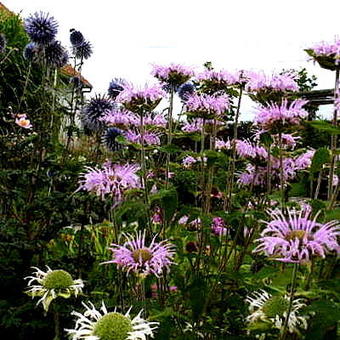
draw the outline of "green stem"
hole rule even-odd
[[[172,142],[172,126],[173,124],[172,119],[173,111],[174,91],[174,86],[171,86],[170,97],[169,101],[168,118],[168,131],[167,146],[170,146]],[[166,166],[166,189],[168,188],[169,184],[170,161],[170,155],[171,155],[169,151],[167,151]]]

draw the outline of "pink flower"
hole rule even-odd
[[[178,86],[184,83],[194,76],[194,72],[192,68],[178,64],[171,63],[169,66],[153,65],[153,69],[151,73],[152,75],[161,81],[161,82],[170,84],[176,86]]]
[[[161,134],[148,131],[145,131],[143,138],[144,145],[160,145],[160,135]],[[129,141],[132,143],[138,144],[142,144],[142,135],[138,132],[134,130],[128,130],[123,133],[124,137]]]
[[[17,115],[16,116],[15,123],[19,126],[23,128],[28,129],[32,128],[32,123],[31,125],[29,118],[28,120],[26,114],[19,114]]]
[[[297,157],[295,160],[295,169],[298,170],[303,170],[310,167],[312,162],[312,159],[315,153],[315,150],[311,149]]]
[[[226,86],[234,85],[239,83],[240,82],[240,78],[239,74],[233,74],[227,71],[223,70],[219,71],[211,70],[204,70],[206,71],[200,73],[197,75],[197,79],[205,83],[210,84],[210,83],[215,84]]]
[[[146,241],[145,236],[145,232],[140,232],[135,235],[126,235],[127,241],[123,245],[115,244],[111,244],[111,248],[108,249],[112,251],[113,259],[104,263],[116,263],[120,269],[121,268],[128,273],[132,272],[138,275],[145,276],[152,274],[158,277],[163,273],[163,269],[169,271],[170,266],[173,262],[173,258],[175,254],[174,246],[166,241],[156,242],[156,234],[148,245]]]
[[[237,140],[236,143],[236,150],[237,154],[241,157],[254,159],[257,158],[262,159],[266,159],[268,156],[267,150],[264,147],[255,145],[251,143],[247,140]]]
[[[331,221],[325,224],[316,222],[317,215],[312,221],[310,218],[310,211],[300,211],[300,212],[293,210],[289,211],[286,217],[280,210],[272,210],[267,212],[272,220],[266,223],[266,227],[261,234],[261,238],[255,241],[261,243],[255,248],[254,252],[263,252],[268,256],[274,256],[276,260],[284,262],[303,263],[310,261],[312,257],[318,256],[325,258],[326,254],[334,251],[340,254],[340,247],[337,238],[340,234],[340,226],[339,221]]]
[[[215,124],[218,126],[225,125],[225,123],[224,122],[210,119],[205,120],[205,121],[201,118],[196,118],[188,122],[182,127],[182,131],[185,132],[190,133],[197,132],[201,132],[204,122],[205,126],[211,126]]]
[[[218,236],[225,236],[227,233],[227,228],[225,228],[225,223],[223,219],[224,218],[218,217],[214,217],[212,223],[211,228],[213,233]]]
[[[135,114],[127,110],[121,109],[115,109],[105,114],[100,120],[105,122],[106,123],[110,126],[117,126],[121,127],[122,126],[127,127],[131,125],[135,125],[135,123],[138,118]]]
[[[228,95],[220,95],[194,94],[190,96],[189,95],[186,105],[188,111],[204,116],[217,115],[222,115],[228,110],[230,105]]]
[[[231,144],[229,140],[227,141],[226,142],[220,139],[216,139],[215,144],[215,149],[218,150],[224,150],[224,149],[226,150],[231,149]]]
[[[197,162],[197,161],[194,157],[190,156],[185,157],[182,161],[182,165],[187,168],[191,167],[191,166]]]

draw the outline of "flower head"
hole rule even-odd
[[[113,109],[115,104],[108,98],[104,95],[96,95],[95,97],[91,98],[89,102],[83,107],[81,114],[81,120],[85,127],[92,131],[96,131],[104,129],[105,124],[102,119],[109,111]]]
[[[1,33],[0,36],[0,54],[4,52],[5,51],[7,42],[4,34]]]
[[[158,79],[163,83],[171,86],[175,89],[182,84],[188,81],[194,74],[194,72],[192,68],[177,64],[172,63],[168,66],[154,65],[151,74]]]
[[[185,168],[189,168],[198,161],[197,160],[197,159],[191,156],[187,156],[182,160],[182,164]]]
[[[114,100],[115,100],[118,95],[124,90],[124,86],[128,83],[123,79],[115,78],[110,82],[108,90],[108,96]]]
[[[70,32],[70,41],[72,45],[72,46],[77,47],[81,46],[85,41],[83,34],[81,32],[74,29],[71,29]]]
[[[33,42],[42,45],[46,45],[50,43],[55,39],[57,32],[58,24],[56,20],[47,13],[41,12],[36,12],[27,18],[24,23],[25,30],[30,37]]]
[[[31,125],[29,118],[28,120],[26,114],[18,114],[20,115],[16,115],[15,123],[19,126],[23,128],[28,129],[32,128],[32,123]]]
[[[202,72],[197,75],[197,79],[201,81],[208,89],[212,90],[212,92],[224,91],[229,87],[236,84],[239,84],[240,80],[240,76],[237,74],[233,74],[227,71],[223,70],[217,71],[210,69],[209,69]]]
[[[33,42],[29,42],[25,47],[23,52],[23,56],[26,60],[31,61],[32,61],[36,60],[38,53],[38,49],[37,45]]]
[[[29,280],[28,285],[28,290],[25,292],[29,295],[33,297],[41,297],[37,304],[42,303],[45,311],[47,311],[51,302],[59,296],[64,298],[68,298],[72,295],[76,296],[81,293],[84,286],[82,279],[73,280],[71,275],[67,272],[63,270],[52,270],[47,266],[47,271],[45,272],[35,267],[31,267],[36,270],[33,274],[33,276],[29,276],[24,278]]]
[[[182,102],[186,102],[190,96],[194,94],[195,92],[195,88],[194,84],[190,82],[187,82],[183,84],[178,88],[177,93]]]
[[[164,269],[169,270],[171,264],[175,253],[174,250],[174,246],[165,240],[158,243],[156,240],[157,235],[156,234],[148,245],[146,241],[145,232],[140,232],[135,235],[126,235],[127,241],[122,245],[116,244],[112,244],[110,249],[113,254],[113,259],[104,263],[114,263],[124,270],[128,273],[132,272],[136,274],[144,277],[150,274],[153,274],[158,277],[161,275]]]
[[[141,133],[135,130],[128,130],[123,133],[123,134],[126,139],[132,143],[138,144],[151,145],[160,145],[160,135],[161,134],[150,131],[145,131],[142,137]]]
[[[249,310],[251,314],[247,317],[247,321],[250,323],[261,321],[271,323],[273,327],[281,330],[287,317],[289,308],[289,298],[286,294],[285,296],[277,295],[273,296],[264,290],[260,290],[252,293],[246,300],[249,304]],[[301,299],[294,299],[292,305],[289,315],[288,326],[288,331],[291,333],[299,333],[299,329],[307,329],[307,317],[299,315],[300,311],[305,305]]]
[[[61,67],[67,64],[68,60],[68,54],[66,50],[61,44],[60,42],[56,40],[45,46],[44,52],[43,56],[49,66],[50,65],[56,67]]]
[[[116,309],[112,312],[108,312],[103,301],[100,310],[97,310],[91,302],[88,302],[88,305],[83,302],[82,303],[86,310],[83,314],[75,311],[74,310],[71,314],[77,317],[75,327],[74,329],[66,329],[65,331],[72,336],[72,340],[145,340],[149,336],[153,338],[153,332],[157,327],[159,323],[157,322],[149,322],[141,317],[142,309],[133,320],[130,316],[131,307],[126,314],[117,313]]]
[[[294,210],[288,211],[288,216],[284,216],[282,212],[278,210],[267,211],[272,220],[264,223],[268,224],[261,234],[261,238],[256,241],[260,243],[253,252],[263,252],[268,256],[274,256],[276,260],[284,262],[299,263],[304,263],[310,261],[313,256],[325,257],[327,253],[334,251],[340,254],[340,247],[337,238],[340,233],[340,226],[339,222],[334,220],[324,224],[316,222],[316,216],[310,220],[310,210],[298,211]]]
[[[117,137],[121,135],[122,135],[122,131],[114,127],[109,127],[111,128],[108,128],[103,136],[103,141],[108,149],[112,151],[115,151],[121,148],[121,146],[116,140]]]
[[[122,201],[124,193],[127,190],[141,187],[139,176],[135,173],[141,168],[135,164],[129,164],[121,165],[108,162],[103,164],[102,169],[87,167],[87,172],[83,174],[80,180],[80,185],[77,191],[82,190],[82,189],[95,194],[103,199],[107,194],[112,195],[116,204]]]
[[[219,217],[214,217],[212,221],[212,223],[211,228],[213,233],[218,236],[225,236],[227,233],[227,229],[225,226],[225,222],[223,218]]]
[[[286,99],[282,101],[281,105],[271,103],[267,107],[261,106],[258,110],[255,118],[255,122],[263,128],[266,129],[280,129],[285,126],[299,124],[301,120],[307,117],[309,113],[302,108],[308,101],[297,99],[299,100],[295,100],[289,104]]]
[[[111,111],[107,112],[104,116],[100,118],[100,120],[111,126],[117,126],[121,128],[125,128],[131,126],[131,125],[135,125],[138,118],[135,114],[127,110],[120,108],[118,108],[114,107]]]
[[[90,58],[93,52],[92,45],[90,42],[85,40],[83,43],[78,46],[73,46],[73,52],[76,57],[80,59],[86,59]]]

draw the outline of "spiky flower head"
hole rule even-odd
[[[155,65],[154,64],[151,74],[158,79],[164,84],[169,85],[174,91],[182,84],[188,81],[194,74],[194,72],[192,68],[178,64],[173,63],[167,66]]]
[[[89,102],[84,106],[80,116],[82,122],[85,127],[92,131],[98,131],[102,130],[105,126],[105,122],[101,119],[111,110],[116,106],[113,101],[109,98],[104,95],[95,95],[95,97],[91,98]]]
[[[186,102],[190,96],[194,94],[196,89],[195,88],[194,84],[190,82],[187,82],[183,84],[178,88],[177,93],[182,102]]]
[[[122,103],[126,109],[139,114],[141,110],[148,111],[152,111],[159,104],[161,100],[166,94],[164,90],[158,85],[150,86],[146,85],[142,88],[133,87],[131,84],[126,84],[123,91],[117,96],[116,101]]]
[[[76,58],[83,59],[87,60],[86,59],[90,58],[93,52],[92,45],[90,42],[85,40],[83,43],[78,46],[73,46],[73,54],[74,54]]]
[[[116,140],[117,137],[122,135],[122,131],[120,129],[113,127],[109,127],[111,128],[108,128],[103,136],[103,141],[108,149],[111,151],[116,151],[120,149],[121,148],[121,144],[119,144]]]
[[[36,60],[38,56],[38,52],[39,50],[37,46],[34,42],[29,42],[25,47],[23,52],[23,56],[26,60],[31,61],[31,62]]]
[[[126,190],[132,189],[141,188],[140,179],[136,172],[141,168],[135,164],[127,164],[123,165],[107,162],[103,164],[102,169],[86,167],[87,172],[83,174],[80,180],[80,185],[77,191],[84,190],[91,192],[104,199],[106,195],[111,195],[114,200],[114,204],[118,204],[123,200],[123,196]]]
[[[61,67],[67,64],[68,60],[68,54],[66,50],[61,44],[60,42],[56,40],[45,46],[44,52],[42,56],[43,57],[45,58],[47,64],[54,67]]]
[[[114,107],[111,111],[107,112],[100,120],[107,124],[107,125],[112,126],[118,127],[123,129],[124,128],[130,127],[131,125],[135,125],[135,123],[138,118],[135,114],[129,111],[122,108],[118,108]]]
[[[7,42],[4,34],[1,33],[0,36],[0,54],[4,52],[6,48]]]
[[[74,29],[70,29],[70,41],[72,45],[72,46],[77,47],[81,46],[85,41],[83,34],[79,31]]]
[[[82,279],[73,280],[72,276],[66,271],[60,269],[56,270],[53,270],[47,266],[47,271],[45,272],[36,267],[31,267],[36,270],[32,276],[25,277],[25,279],[29,280],[28,285],[26,293],[34,298],[35,297],[42,297],[38,300],[37,304],[42,303],[45,311],[48,311],[49,306],[52,301],[58,297],[68,298],[73,295],[76,296],[81,293],[84,286]]]
[[[115,78],[113,79],[112,79],[109,85],[108,92],[108,96],[114,100],[115,100],[118,95],[124,90],[124,86],[128,83],[123,79],[119,78]]]
[[[330,43],[328,42],[322,42],[318,43],[311,47],[305,50],[314,60],[318,62],[321,67],[327,69],[331,70],[335,70],[336,68],[340,68],[340,40],[337,36],[334,41]]]
[[[218,95],[196,94],[191,95],[186,102],[186,107],[188,111],[200,117],[209,118],[216,116],[220,116],[224,114],[228,110],[230,105],[229,98],[225,95]]]
[[[40,12],[36,12],[24,20],[24,26],[25,30],[33,42],[42,45],[46,45],[52,42],[55,38],[57,33],[58,25],[57,21],[55,20],[53,16],[49,16],[49,13]]]
[[[127,240],[123,245],[115,244],[111,244],[111,248],[108,248],[112,251],[113,259],[104,263],[114,263],[118,265],[118,267],[122,269],[128,273],[132,272],[142,277],[152,274],[158,277],[163,273],[163,269],[169,271],[175,253],[173,245],[166,240],[160,242],[156,242],[157,235],[152,238],[151,242],[147,242],[145,232],[140,231],[134,235],[126,235]]]
[[[134,319],[130,317],[131,308],[124,314],[117,312],[115,308],[113,312],[108,312],[104,302],[98,311],[90,301],[87,306],[83,301],[82,304],[86,309],[84,313],[73,311],[71,314],[77,317],[74,329],[64,329],[71,336],[73,340],[146,340],[149,335],[152,339],[154,336],[153,331],[158,327],[159,323],[157,322],[149,322],[141,317],[143,311],[141,310]]]
[[[247,140],[236,140],[236,150],[237,154],[241,157],[253,159],[266,159],[268,155],[267,151],[264,147],[254,144]]]
[[[253,293],[246,298],[246,302],[249,303],[249,310],[251,314],[246,318],[247,322],[251,324],[261,322],[270,323],[270,326],[278,329],[282,331],[283,326],[288,314],[289,306],[289,297],[286,295],[276,295],[274,296],[263,290],[258,291]],[[305,305],[302,301],[302,299],[294,299],[292,305],[289,315],[288,326],[287,328],[290,333],[298,333],[299,335],[301,329],[307,329],[307,317],[300,315],[300,311]]]
[[[316,222],[317,215],[312,219],[310,218],[311,212],[307,210],[302,211],[290,210],[286,216],[279,210],[269,210],[268,213],[272,219],[268,222],[263,221],[267,225],[261,234],[261,238],[255,241],[260,243],[254,250],[254,252],[264,252],[267,256],[271,256],[276,260],[283,262],[298,263],[305,263],[310,261],[314,257],[320,257],[325,258],[326,254],[333,252],[340,253],[340,247],[338,241],[338,237],[340,234],[340,226],[339,221],[334,220],[324,224]]]
[[[256,114],[255,121],[261,128],[275,132],[281,132],[283,128],[289,126],[299,124],[301,120],[307,117],[309,113],[302,108],[308,101],[299,99],[294,101],[290,103],[285,99],[280,104],[272,103],[267,106],[262,106],[258,109]]]

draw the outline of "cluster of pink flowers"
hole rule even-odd
[[[118,265],[118,267],[122,269],[128,273],[132,272],[136,274],[144,277],[150,274],[160,277],[164,270],[169,270],[170,266],[173,262],[173,258],[175,254],[174,247],[173,245],[165,240],[160,242],[156,242],[157,235],[151,240],[150,244],[147,244],[146,239],[145,232],[140,232],[135,235],[126,235],[127,240],[123,245],[115,244],[111,244],[111,248],[108,248],[112,251],[113,259],[104,263],[114,263]]]
[[[158,85],[149,86],[147,85],[141,88],[134,87],[130,84],[127,84],[124,88],[124,90],[120,92],[116,99],[117,102],[121,103],[127,107],[127,108],[132,110],[139,106],[146,105],[151,106],[159,102],[166,94],[164,90]]]
[[[263,128],[268,130],[272,128],[276,125],[280,126],[289,125],[299,124],[301,120],[307,117],[309,113],[302,108],[308,101],[299,99],[289,103],[286,99],[282,101],[281,106],[273,103],[265,107],[261,106],[258,110],[255,118],[255,122]]]
[[[309,211],[297,211],[295,210],[289,211],[286,217],[280,210],[268,211],[268,213],[272,220],[268,222],[264,222],[268,226],[261,232],[261,237],[256,241],[260,243],[253,252],[263,252],[268,256],[273,256],[277,261],[296,263],[304,263],[309,261],[314,257],[325,257],[327,253],[333,252],[340,253],[340,247],[337,239],[340,234],[340,226],[339,221],[331,221],[325,224],[317,223],[317,215],[311,220]]]
[[[237,154],[241,157],[255,159],[265,159],[268,157],[268,153],[266,149],[264,147],[252,144],[250,141],[246,140],[236,140],[236,150]]]
[[[245,76],[248,80],[246,86],[246,90],[250,92],[268,91],[278,91],[282,92],[287,91],[298,91],[299,87],[295,79],[296,75],[292,73],[274,74],[271,76],[267,76],[263,73],[247,72],[246,71]]]
[[[225,223],[223,219],[224,218],[218,217],[214,217],[212,221],[212,223],[211,228],[213,233],[218,236],[225,236],[227,233],[227,228],[225,227]]]
[[[231,144],[230,140],[225,141],[221,139],[216,139],[215,144],[215,149],[218,150],[227,150],[231,149]]]
[[[318,43],[308,49],[313,51],[314,56],[319,57],[321,57],[326,56],[335,58],[339,64],[340,58],[340,39],[336,38],[334,42],[330,43],[326,42],[322,42]]]
[[[201,219],[199,217],[189,222],[189,217],[187,215],[183,215],[178,221],[178,224],[183,226],[187,226],[188,225],[193,228],[196,229],[201,226]]]
[[[196,158],[192,156],[187,156],[182,160],[182,164],[185,168],[189,168],[194,164],[202,161],[202,157],[198,157]],[[203,157],[203,161],[204,163],[208,160],[207,159],[206,157]]]
[[[121,202],[125,191],[129,189],[137,188],[141,188],[140,178],[136,173],[140,169],[139,165],[133,164],[127,164],[123,165],[117,164],[113,164],[110,162],[103,163],[102,169],[87,167],[87,172],[83,174],[80,180],[80,185],[77,191],[84,190],[91,192],[104,199],[106,195],[112,195],[116,203]]]
[[[222,115],[228,110],[230,105],[229,100],[227,95],[220,95],[194,94],[190,96],[189,95],[186,105],[188,111],[196,113],[203,116],[216,115]]]
[[[204,70],[206,71],[202,72],[197,75],[197,79],[203,82],[211,83],[217,83],[221,85],[225,85],[225,86],[238,84],[240,81],[240,75],[238,74],[233,74],[227,71],[223,70],[219,71],[211,70]]]
[[[194,76],[194,72],[192,68],[178,64],[171,63],[169,66],[153,65],[153,68],[151,74],[162,82],[172,84],[177,86],[184,83]]]
[[[186,123],[185,124],[182,128],[183,133],[184,132],[191,133],[198,132],[202,131],[203,126],[214,125],[221,126],[225,125],[225,123],[219,120],[214,120],[210,119],[204,120],[201,118],[196,118],[191,121]]]
[[[152,145],[159,145],[161,144],[160,139],[160,134],[156,132],[149,131],[145,131],[143,135],[139,132],[135,130],[129,129],[131,130],[124,131],[123,134],[124,136],[129,142],[137,144]]]

